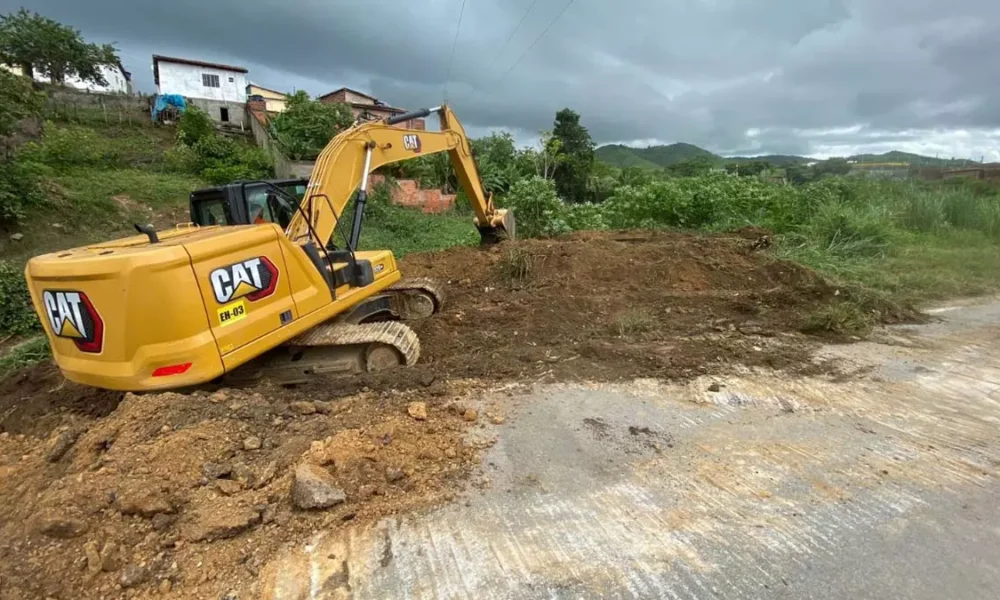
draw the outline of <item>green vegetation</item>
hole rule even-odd
[[[42,336],[35,336],[14,346],[2,356],[0,356],[0,380],[1,380],[18,371],[49,358],[51,354],[46,338]]]
[[[496,265],[497,274],[502,282],[509,288],[517,289],[523,287],[534,275],[536,258],[526,249],[516,245],[507,249]]]
[[[584,202],[588,197],[588,184],[594,162],[594,144],[587,129],[580,122],[580,115],[570,109],[566,108],[557,112],[552,133],[553,140],[558,140],[558,152],[559,160],[554,172],[553,177],[560,197],[572,202]]]
[[[645,148],[636,148],[620,145],[605,145],[596,149],[596,158],[616,167],[642,166],[654,169],[659,169],[694,159],[705,159],[712,163],[721,165],[724,159],[695,145],[684,143],[675,143],[668,145],[653,146]]]
[[[353,124],[355,119],[351,107],[343,103],[326,103],[310,99],[306,92],[299,90],[288,98],[286,109],[271,121],[271,134],[286,155],[294,160],[314,160],[333,137]]]
[[[78,30],[22,8],[17,12],[0,16],[0,63],[19,68],[27,75],[41,74],[58,84],[64,82],[67,77],[74,76],[82,80],[102,85],[108,84],[101,73],[101,67],[115,65],[120,61],[113,45],[87,44]]]
[[[239,141],[217,134],[214,125],[206,114],[196,107],[190,106],[178,120],[178,145],[167,152],[166,157],[168,163],[175,171],[196,175],[213,184],[219,185],[239,180],[265,179],[273,176],[273,164],[270,154],[246,141]]]

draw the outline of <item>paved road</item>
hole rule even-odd
[[[792,379],[773,373],[750,371],[678,385],[641,380],[627,385],[584,384],[539,386],[513,400],[499,393],[484,403],[504,402],[509,420],[491,433],[499,438],[486,457],[480,488],[458,503],[431,512],[334,533],[321,533],[280,559],[270,572],[276,575],[263,596],[277,599],[326,598],[1000,598],[1000,434],[1000,302],[954,305],[934,311],[940,323],[886,330],[876,342],[825,348],[814,360],[834,361],[844,375],[834,378]]]

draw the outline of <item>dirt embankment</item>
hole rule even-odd
[[[377,376],[319,382],[294,389],[270,388],[124,396],[65,383],[51,366],[39,366],[0,385],[0,599],[145,597],[170,591],[173,597],[250,597],[257,573],[283,543],[304,539],[311,531],[434,505],[460,493],[503,416],[500,408],[477,406],[477,389],[502,383],[565,379],[611,380],[638,377],[682,377],[729,369],[738,363],[808,371],[810,341],[795,332],[802,315],[834,292],[807,269],[767,258],[763,231],[719,236],[629,232],[575,235],[552,241],[528,241],[486,250],[467,248],[407,257],[402,266],[408,276],[431,276],[443,282],[448,298],[444,313],[414,325],[424,349],[418,366]]]

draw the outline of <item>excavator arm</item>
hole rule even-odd
[[[319,156],[311,176],[302,206],[303,210],[296,213],[286,230],[288,239],[301,244],[312,241],[320,248],[327,246],[354,192],[358,189],[354,220],[345,232],[353,249],[357,247],[367,198],[369,174],[380,166],[441,152],[448,152],[451,163],[472,205],[476,224],[484,243],[493,243],[515,235],[513,214],[493,207],[492,196],[484,191],[469,141],[460,123],[447,105],[432,109],[424,109],[403,114],[381,121],[367,123],[350,128],[333,138]],[[426,116],[437,111],[442,126],[439,132],[400,128],[393,125]]]

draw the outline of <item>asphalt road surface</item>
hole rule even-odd
[[[932,312],[940,322],[885,330],[873,342],[826,347],[814,360],[836,362],[842,376],[805,379],[751,370],[677,385],[642,380],[627,384],[565,384],[537,386],[511,399],[501,392],[483,402],[504,402],[508,421],[479,434],[497,436],[471,491],[449,507],[362,527],[321,533],[295,547],[275,563],[263,597],[285,600],[351,598],[839,598],[1000,599],[1000,302],[978,301],[943,307]]]

